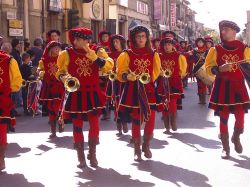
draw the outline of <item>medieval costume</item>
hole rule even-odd
[[[86,28],[76,28],[69,31],[69,35],[70,41],[73,46],[74,47],[68,48],[59,55],[57,62],[58,67],[57,78],[65,82],[69,75],[78,79],[80,86],[78,90],[74,92],[69,92],[67,102],[66,100],[63,117],[72,121],[73,125],[73,134],[75,146],[78,156],[79,163],[78,167],[85,167],[86,163],[84,153],[84,139],[82,130],[83,126],[83,121],[88,121],[90,125],[88,139],[89,149],[89,153],[87,157],[90,161],[91,166],[97,167],[98,163],[96,157],[96,146],[99,141],[99,116],[105,108],[105,95],[102,91],[99,85],[99,70],[105,73],[109,72],[113,67],[113,60],[109,58],[104,49],[100,48],[97,53],[101,56],[97,56],[96,52],[88,47],[88,43],[92,35],[92,31]]]
[[[232,143],[234,143],[235,149],[237,153],[241,153],[243,150],[240,140],[240,134],[242,134],[244,129],[244,113],[246,113],[250,107],[250,102],[242,70],[240,68],[241,64],[237,63],[238,61],[250,58],[250,49],[245,45],[241,42],[235,39],[236,34],[241,30],[236,23],[229,21],[224,20],[219,23],[220,32],[221,36],[221,44],[216,45],[211,48],[207,56],[205,65],[206,71],[209,75],[214,75],[216,76],[214,84],[212,90],[209,103],[209,107],[215,111],[215,115],[218,115],[220,118],[220,136],[222,143],[223,149],[221,157],[224,159],[228,159],[230,156],[229,137],[228,128],[228,119],[230,113],[234,114],[235,118],[235,122],[233,135],[231,139]],[[249,61],[245,61],[243,65],[247,67],[249,72]],[[227,33],[227,38],[223,36]],[[228,40],[229,36],[231,37],[230,41]]]

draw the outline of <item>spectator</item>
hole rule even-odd
[[[39,61],[41,59],[43,52],[42,45],[43,47],[43,42],[42,38],[36,38],[33,43],[35,45],[29,50],[33,52],[34,55],[35,53],[35,58],[32,60],[32,64],[34,67],[38,67]]]
[[[22,64],[21,56],[20,56],[22,48],[22,45],[20,40],[16,38],[14,38],[11,42],[12,47],[12,51],[11,51],[10,55],[14,57],[13,58],[17,61],[19,67],[19,69]]]
[[[24,41],[24,51],[27,52],[30,48],[30,40],[27,38],[25,38]]]
[[[3,44],[2,42],[1,50],[6,53],[9,54],[11,53],[12,49],[12,47],[10,43],[8,42],[4,42]]]

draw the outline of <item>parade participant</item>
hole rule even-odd
[[[192,55],[192,59],[194,63],[194,67],[193,72],[194,74],[204,65],[206,56],[208,52],[205,44],[206,40],[202,38],[198,38],[195,40],[196,48],[193,50]],[[205,84],[197,77],[196,76],[197,82],[198,92],[199,100],[199,104],[206,104],[206,100],[207,88],[206,84]]]
[[[59,69],[56,75],[58,79],[63,81],[64,83],[68,76],[72,76],[78,79],[80,86],[78,90],[74,92],[70,92],[64,108],[64,117],[72,121],[73,125],[73,130],[74,146],[77,150],[79,165],[77,166],[81,168],[86,166],[84,151],[84,139],[82,130],[83,126],[83,120],[89,122],[89,133],[88,137],[89,153],[87,157],[90,161],[90,165],[93,167],[98,167],[98,162],[96,158],[96,146],[99,142],[99,117],[102,111],[105,107],[105,94],[101,90],[99,84],[99,69],[105,73],[109,72],[113,67],[113,60],[109,58],[104,49],[100,48],[97,52],[100,57],[97,56],[94,50],[90,49],[88,45],[92,35],[92,30],[82,27],[69,30],[69,37],[70,41],[73,46],[61,52],[58,58],[57,63]]]
[[[188,42],[186,41],[180,41],[180,45],[179,50],[180,53],[185,56],[187,64],[186,72],[186,76],[185,77],[184,76],[182,80],[183,84],[183,88],[186,88],[188,86],[188,82],[189,72],[188,73],[189,67],[189,62],[188,64],[189,56],[190,56],[188,52]]]
[[[105,49],[106,52],[110,52],[110,39],[111,33],[108,31],[104,31],[106,30],[102,31],[98,34],[99,42],[97,46],[96,45],[95,50],[99,50],[97,49],[101,48]],[[107,86],[108,79],[106,74],[103,74],[101,71],[100,73],[100,78],[99,83],[102,90],[105,93]],[[111,106],[109,104],[107,100],[106,102],[106,107],[101,118],[101,120],[109,120],[110,118],[110,110]],[[90,48],[93,48],[93,46],[90,46]]]
[[[104,49],[105,49],[106,52],[109,52],[110,51],[110,47],[109,43],[110,44],[109,40],[110,40],[111,33],[108,31],[104,31],[106,30],[102,31],[101,31],[98,36],[100,43],[99,41],[98,47],[100,47]]]
[[[5,151],[7,147],[7,136],[8,126],[13,126],[15,122],[13,112],[12,110],[14,106],[11,99],[10,94],[11,96],[11,92],[16,92],[20,90],[22,82],[22,77],[20,73],[18,65],[15,59],[4,53],[0,51],[0,104],[1,102],[0,109],[0,162],[0,171],[4,170],[5,168]]]
[[[140,130],[142,123],[147,123],[145,124],[142,149],[146,158],[151,158],[152,154],[150,150],[150,142],[153,136],[153,132],[155,123],[155,111],[158,106],[156,102],[154,82],[158,77],[160,73],[160,61],[159,54],[152,50],[150,41],[149,36],[149,30],[145,27],[141,26],[137,26],[130,31],[130,40],[132,45],[131,48],[124,52],[118,57],[117,62],[117,76],[119,81],[124,82],[124,87],[121,95],[120,102],[118,109],[118,114],[122,121],[132,122],[132,140],[134,143],[134,161],[141,161],[141,137]]]
[[[160,49],[160,38],[154,38],[152,41],[152,43],[153,49],[157,51],[158,53]]]
[[[170,37],[174,39],[175,37],[176,39],[176,33],[172,31],[168,30],[166,32],[165,30],[162,34],[162,38]]]
[[[47,32],[47,40],[48,42],[53,41],[60,42],[60,36],[61,34],[59,30],[53,29]]]
[[[246,113],[250,107],[250,102],[247,90],[244,82],[244,78],[242,73],[239,68],[239,64],[237,64],[237,60],[238,61],[250,58],[250,49],[244,44],[240,41],[236,40],[236,35],[240,30],[239,26],[235,23],[231,21],[224,20],[219,23],[220,34],[221,38],[221,43],[211,48],[207,56],[205,65],[206,71],[209,75],[214,75],[216,76],[211,95],[209,103],[209,108],[215,110],[215,115],[218,115],[220,118],[220,136],[223,148],[221,156],[224,159],[229,159],[230,157],[229,137],[228,128],[228,119],[230,113],[234,114],[235,118],[235,122],[233,135],[231,140],[237,153],[242,153],[243,149],[240,140],[240,134],[242,134],[244,129],[244,113]],[[249,65],[250,61],[245,61],[246,65]]]
[[[56,137],[56,126],[58,118],[61,101],[63,98],[64,88],[62,83],[55,78],[55,75],[58,69],[57,64],[57,59],[59,54],[61,50],[61,46],[60,42],[52,41],[47,44],[44,53],[40,61],[39,60],[39,65],[37,70],[40,75],[40,77],[38,77],[43,79],[43,81],[42,86],[39,98],[43,105],[45,105],[48,110],[48,114],[51,133],[50,138],[52,138]],[[58,123],[59,127],[59,132],[63,132],[63,124],[60,122]]]
[[[113,104],[114,106],[114,110],[115,120],[117,125],[118,135],[122,135],[122,131],[125,133],[129,132],[128,131],[127,123],[126,122],[122,122],[120,118],[118,116],[117,109],[119,102],[121,90],[121,85],[119,81],[114,76],[114,80],[109,80],[108,82],[106,94],[107,94],[108,101],[109,103],[114,102]],[[110,39],[110,47],[111,53],[110,51],[109,55],[114,61],[113,76],[117,75],[116,74],[116,61],[118,57],[123,51],[125,48],[126,50],[126,42],[125,38],[121,35],[112,35]]]
[[[206,46],[208,51],[209,51],[211,47],[214,47],[214,42],[212,38],[213,37],[207,36],[205,37],[204,38],[206,42]],[[207,86],[208,90],[208,93],[210,96],[211,92],[212,86]]]
[[[169,37],[168,37],[161,39],[161,51],[162,53],[160,55],[162,71],[167,73],[168,76],[170,97],[169,106],[169,110],[167,111],[163,111],[163,117],[164,125],[166,129],[166,133],[170,133],[170,126],[173,131],[177,130],[176,118],[177,116],[177,100],[182,98],[183,92],[182,79],[186,74],[187,64],[185,56],[175,50],[174,47],[175,42],[173,38]],[[166,75],[163,72],[162,76]]]

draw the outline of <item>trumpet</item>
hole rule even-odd
[[[67,92],[73,92],[77,91],[80,87],[80,83],[78,79],[75,77],[70,76],[72,75],[66,75],[65,78],[61,78],[63,79],[64,86]]]
[[[112,81],[116,80],[117,76],[117,74],[111,70],[108,74],[109,80]]]
[[[23,79],[22,82],[22,87],[26,87],[28,83],[27,81]]]
[[[138,76],[138,80],[143,84],[148,84],[150,81],[150,74],[148,73],[143,73]]]
[[[161,70],[163,77],[167,78],[171,77],[171,76],[173,72],[169,69],[163,70],[164,69]]]

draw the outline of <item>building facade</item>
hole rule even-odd
[[[250,10],[248,11],[247,12],[247,16],[246,31],[246,42],[249,46],[250,44]]]

